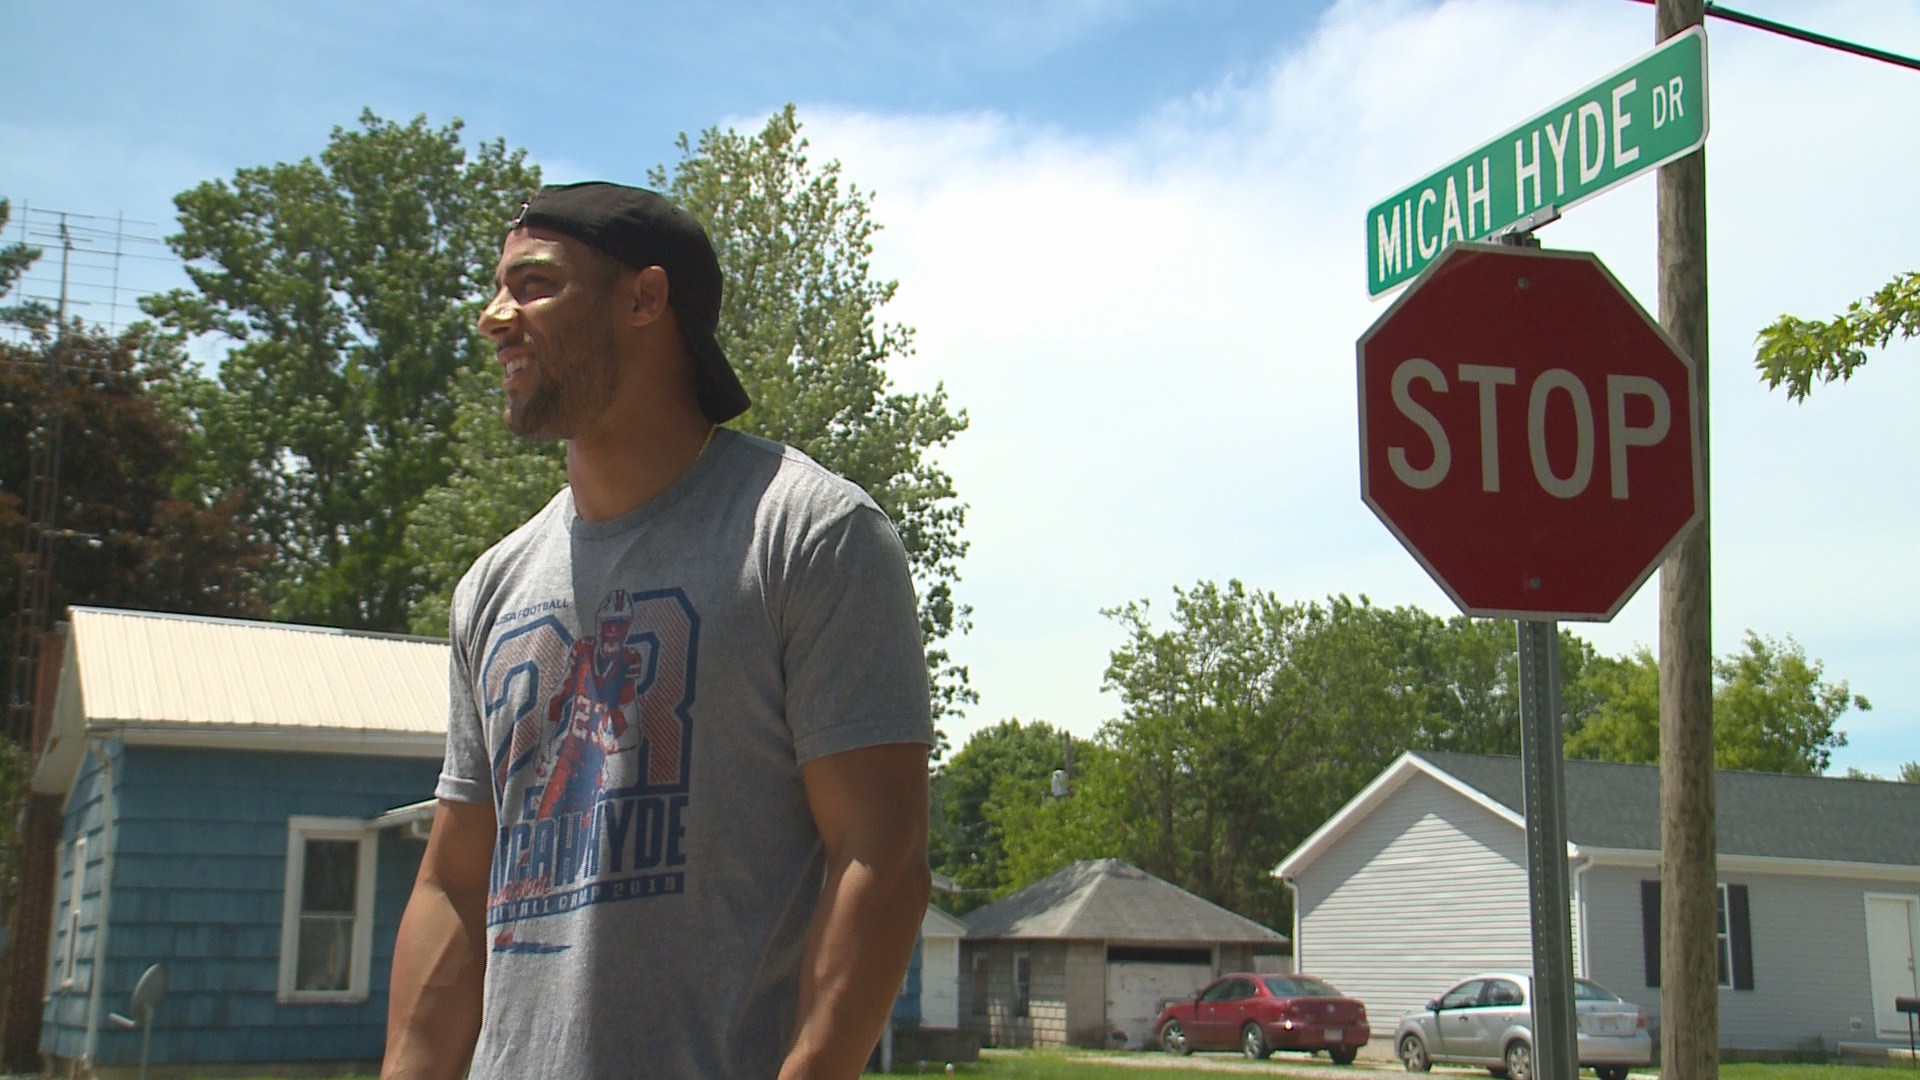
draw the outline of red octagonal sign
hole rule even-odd
[[[1691,363],[1593,254],[1460,242],[1438,258],[1357,342],[1363,499],[1468,615],[1543,620],[1607,621],[1622,607],[1702,513],[1695,376]]]

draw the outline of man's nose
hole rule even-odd
[[[482,307],[478,320],[478,329],[485,335],[496,338],[504,337],[510,330],[512,322],[518,310],[507,291],[503,287]]]

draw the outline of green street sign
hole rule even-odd
[[[1372,207],[1366,215],[1369,295],[1377,296],[1415,278],[1450,241],[1479,239],[1548,207],[1561,211],[1702,146],[1708,131],[1706,38],[1698,25],[1663,43],[1635,61]]]

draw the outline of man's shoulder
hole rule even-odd
[[[542,508],[480,555],[464,574],[456,589],[456,596],[473,590],[502,573],[530,551],[551,540],[556,535],[565,536],[565,521],[570,505],[570,490],[563,486]]]
[[[804,508],[830,517],[863,509],[879,511],[877,503],[855,482],[824,466],[800,449],[784,443],[751,434],[735,432],[736,450],[748,464],[741,470],[742,474],[764,478],[763,508]]]

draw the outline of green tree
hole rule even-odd
[[[1820,774],[1829,766],[1832,751],[1846,745],[1846,735],[1835,727],[1838,720],[1850,707],[1864,711],[1872,708],[1866,697],[1850,692],[1847,682],[1829,683],[1823,677],[1823,663],[1807,658],[1803,648],[1789,636],[1783,643],[1747,631],[1742,650],[1715,662],[1716,690],[1714,697],[1715,758],[1717,767],[1768,772]]]
[[[6,297],[20,278],[43,253],[21,241],[0,245],[0,298]],[[0,323],[24,326],[44,325],[48,314],[44,306],[28,302],[17,302],[0,306]],[[4,230],[10,218],[10,201],[0,198],[0,231]]]
[[[874,277],[869,260],[876,231],[869,194],[842,182],[838,163],[812,164],[793,107],[788,105],[753,136],[710,128],[695,141],[679,138],[680,162],[650,171],[649,181],[704,221],[727,281],[719,337],[755,405],[732,426],[795,446],[866,489],[897,526],[917,582],[937,719],[974,700],[965,668],[953,662],[943,642],[967,627],[968,609],[955,600],[965,512],[949,477],[930,457],[967,427],[966,413],[951,411],[943,388],[913,395],[892,390],[887,365],[911,354],[912,330],[879,317],[897,283]],[[498,436],[498,394],[476,383],[462,386],[455,446],[457,464],[442,493],[430,497],[411,538],[414,549],[424,553],[423,589],[436,598],[420,605],[413,625],[416,632],[445,632],[445,599],[468,564],[512,526],[536,510],[564,480],[553,448]]]
[[[1388,635],[1373,633],[1384,612],[1340,597],[1327,604],[1292,604],[1232,581],[1177,590],[1170,629],[1155,628],[1147,602],[1139,601],[1108,612],[1126,629],[1127,641],[1114,651],[1105,680],[1122,700],[1123,716],[1103,727],[1099,743],[1113,754],[1112,768],[1091,770],[1076,792],[1074,814],[1112,830],[1113,853],[1232,910],[1276,926],[1287,919],[1286,898],[1269,873],[1280,858],[1404,746],[1411,705],[1402,691],[1412,681],[1393,671],[1395,651]]]
[[[1511,754],[1519,752],[1518,642],[1512,623],[1436,616],[1412,607],[1384,608],[1339,595],[1316,603],[1288,603],[1235,582],[1202,584],[1176,592],[1171,628],[1156,628],[1145,600],[1109,612],[1124,628],[1127,640],[1113,652],[1106,680],[1122,699],[1124,715],[1102,727],[1081,768],[1072,800],[1056,803],[987,801],[982,814],[1001,831],[1006,886],[1021,885],[1076,859],[1118,855],[1216,902],[1277,926],[1290,919],[1286,896],[1268,874],[1275,863],[1407,749]],[[1564,632],[1560,644],[1562,670],[1576,679],[1594,659],[1591,646]],[[1562,692],[1569,725],[1595,712],[1593,696],[1576,687]]]
[[[1715,763],[1717,768],[1816,775],[1828,769],[1833,751],[1846,745],[1846,735],[1836,727],[1839,719],[1849,708],[1871,709],[1867,698],[1851,692],[1846,682],[1830,683],[1824,677],[1824,664],[1810,658],[1792,637],[1778,641],[1747,631],[1741,650],[1715,660],[1714,725]],[[1566,751],[1569,757],[1651,764],[1659,760],[1658,664],[1651,652],[1643,648],[1630,658],[1597,660],[1587,671],[1585,688],[1599,702],[1590,718],[1567,738]]]
[[[205,182],[175,198],[182,230],[169,239],[194,285],[144,300],[145,309],[174,329],[230,342],[216,382],[185,385],[180,395],[194,410],[204,435],[204,476],[212,491],[241,499],[259,540],[275,550],[260,584],[278,618],[374,630],[404,630],[421,590],[420,552],[405,542],[406,527],[422,498],[449,478],[457,375],[484,367],[490,352],[474,328],[475,304],[488,293],[501,233],[511,207],[538,183],[538,172],[497,140],[463,148],[458,120],[436,131],[420,116],[404,126],[368,112],[354,131],[336,127],[319,158],[239,170],[231,181]]]
[[[1657,662],[1652,652],[1643,645],[1628,657],[1600,657],[1589,664],[1580,682],[1582,690],[1594,698],[1597,705],[1578,727],[1567,732],[1563,748],[1568,758],[1635,763],[1657,763],[1659,759],[1659,686]]]
[[[1047,797],[1053,772],[1066,766],[1067,734],[1042,721],[1006,720],[975,732],[961,749],[942,762],[932,778],[933,821],[930,857],[934,869],[953,878],[965,891],[954,905],[959,913],[985,902],[989,894],[1003,894],[1022,883],[1008,875],[1003,822],[993,815],[994,807],[1022,803],[1039,804]]]
[[[261,555],[236,519],[234,503],[212,504],[193,485],[187,439],[179,414],[154,389],[174,379],[186,361],[178,342],[144,323],[116,335],[74,322],[56,335],[49,326],[24,341],[0,342],[0,446],[22,448],[47,439],[58,461],[51,520],[34,523],[47,539],[50,571],[45,618],[32,631],[43,632],[71,605],[82,604],[218,615],[261,614],[246,584]],[[20,538],[29,534],[24,499],[34,455],[14,451],[0,456],[0,534],[9,544],[0,560],[0,631],[10,645],[15,639],[23,588]],[[10,822],[23,794],[27,758],[11,740],[1,739],[6,760],[0,767],[0,793]],[[10,917],[17,875],[14,829],[0,831],[0,907]]]
[[[1906,340],[1920,335],[1920,271],[1901,274],[1867,298],[1852,302],[1845,312],[1828,321],[1808,320],[1785,314],[1759,332],[1756,366],[1769,389],[1785,385],[1790,399],[1804,401],[1816,380],[1825,383],[1848,380],[1854,371],[1867,362],[1867,349],[1885,349],[1897,335]]]
[[[1898,781],[1906,783],[1920,783],[1920,760],[1904,762],[1897,775]]]

